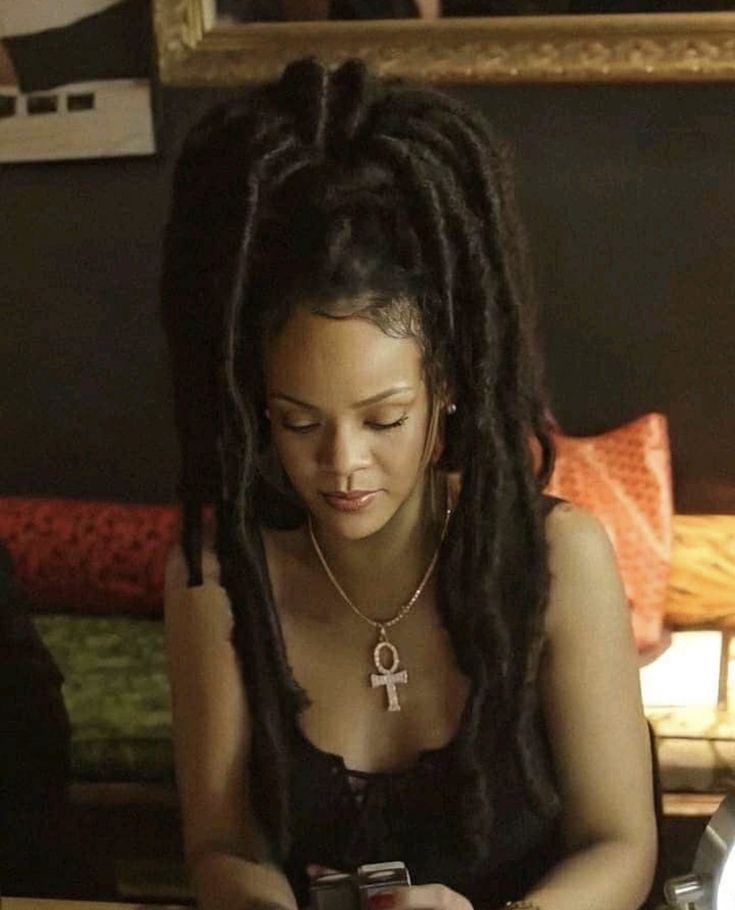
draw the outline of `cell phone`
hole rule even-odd
[[[410,886],[411,882],[409,871],[403,862],[391,861],[360,866],[355,874],[345,873],[331,873],[318,877],[311,882],[310,890],[312,910],[369,910],[368,901],[372,894],[400,887]]]

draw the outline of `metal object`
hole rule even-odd
[[[373,893],[411,885],[409,872],[403,862],[386,862],[360,866],[354,875],[347,873],[332,873],[321,876],[311,882],[311,910],[368,910],[368,899]]]
[[[667,904],[672,907],[688,907],[695,901],[704,899],[708,889],[711,884],[710,880],[706,881],[701,877],[692,873],[688,875],[670,879],[665,883],[664,894]]]
[[[678,908],[692,908],[696,910],[731,910],[735,905],[735,793],[731,793],[724,799],[709,823],[699,843],[693,866],[693,871],[688,875],[670,879],[664,884],[664,895],[669,907]]]

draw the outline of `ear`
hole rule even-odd
[[[430,460],[431,465],[436,465],[440,459],[446,447],[446,426],[447,406],[442,399],[438,418],[436,436]]]
[[[453,384],[444,378],[441,382],[437,391],[437,396],[442,410],[446,413],[447,408],[454,404],[456,409],[457,394]]]
[[[438,408],[438,416],[436,436],[429,463],[435,466],[441,458],[446,446],[446,419],[449,413],[448,409],[455,403],[456,399],[453,383],[449,382],[445,376],[440,376],[435,383],[434,400]]]

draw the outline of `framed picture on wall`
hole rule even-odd
[[[146,0],[0,0],[0,162],[42,161],[152,154],[155,150],[150,81],[151,57],[150,5]]]
[[[735,14],[732,0],[450,0],[152,0],[160,79],[163,85],[227,87],[277,78],[288,61],[313,54],[332,66],[351,57],[361,57],[376,74],[435,83],[611,83],[732,81],[735,77]]]

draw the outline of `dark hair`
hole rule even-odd
[[[310,57],[290,64],[279,79],[211,110],[187,137],[175,174],[162,281],[163,315],[171,349],[177,426],[182,448],[183,543],[192,585],[201,583],[201,504],[216,503],[218,554],[235,621],[234,637],[254,714],[253,766],[260,782],[257,810],[279,861],[290,847],[288,722],[309,702],[290,674],[273,605],[259,525],[297,524],[304,516],[267,478],[269,431],[263,414],[262,345],[298,304],[338,317],[353,312],[407,334],[416,320],[431,391],[442,379],[452,388],[458,411],[448,419],[441,468],[462,471],[462,489],[441,554],[437,585],[440,609],[462,669],[473,681],[468,729],[460,754],[463,794],[457,814],[469,863],[485,856],[492,819],[491,777],[485,757],[509,742],[539,809],[552,814],[558,798],[546,774],[535,731],[537,674],[548,590],[548,570],[540,492],[552,471],[553,453],[544,405],[524,247],[508,177],[507,156],[483,117],[446,93],[370,76],[360,60],[350,60],[333,71]],[[541,454],[534,464],[531,439]]]

